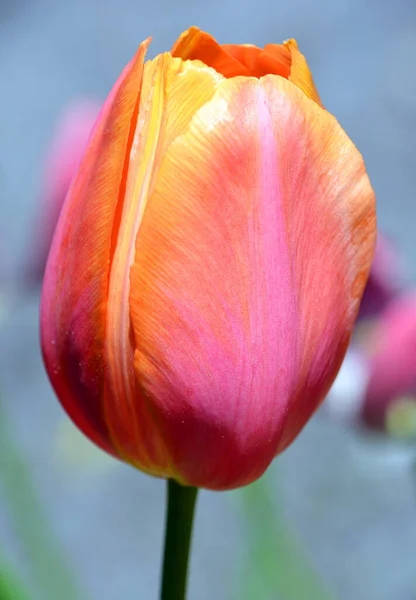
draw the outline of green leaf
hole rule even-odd
[[[270,490],[269,479],[270,475],[266,475],[254,483],[242,489],[239,493],[247,530],[247,553],[246,562],[243,566],[239,583],[239,590],[235,597],[241,600],[273,600],[306,600],[334,600],[334,596],[329,591],[310,565],[300,544],[286,524],[280,500]]]
[[[31,597],[22,582],[11,568],[2,561],[0,563],[0,600],[30,600]]]
[[[19,447],[15,442],[10,432],[6,417],[2,408],[0,398],[0,487],[19,542],[26,555],[30,569],[30,573],[36,588],[42,591],[43,600],[80,600],[84,597],[75,584],[71,570],[68,565],[55,535],[37,495],[29,467]],[[3,589],[7,589],[8,581],[3,580]]]

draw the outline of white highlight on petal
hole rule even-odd
[[[202,121],[207,132],[214,130],[219,124],[227,123],[227,122],[231,123],[233,119],[229,111],[228,101],[224,98],[217,98],[216,96],[215,101],[209,102],[198,111],[198,118]]]

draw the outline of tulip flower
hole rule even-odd
[[[361,155],[336,120],[322,105],[306,62],[294,40],[258,48],[254,46],[219,45],[211,36],[193,27],[181,35],[171,51],[144,62],[149,41],[144,42],[115,85],[101,111],[62,210],[47,264],[41,307],[41,339],[46,369],[61,403],[78,427],[102,449],[152,475],[172,479],[184,485],[221,490],[246,485],[260,476],[274,458],[294,440],[324,398],[344,358],[371,264],[375,241],[375,201]]]
[[[397,252],[395,248],[385,236],[379,235],[377,241],[374,257],[369,277],[363,296],[358,317],[360,319],[371,318],[376,316],[384,310],[396,297],[400,293],[403,278],[401,262]]]
[[[369,378],[361,414],[363,421],[367,426],[377,429],[384,430],[400,437],[416,436],[416,292],[411,292],[399,297],[382,315],[372,331],[372,352],[369,363]]]
[[[43,277],[47,258],[55,229],[64,200],[74,174],[83,155],[84,150],[99,110],[99,105],[91,100],[79,100],[71,104],[65,111],[58,123],[46,157],[42,188],[42,199],[36,224],[34,245],[30,248],[27,271],[28,278],[35,283],[40,283]]]

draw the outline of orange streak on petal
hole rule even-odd
[[[41,325],[42,347],[46,366],[53,385],[64,407],[74,421],[89,438],[109,452],[115,452],[102,411],[102,400],[105,366],[103,357],[105,344],[108,278],[112,252],[111,243],[113,230],[117,227],[118,198],[123,186],[123,172],[128,145],[128,138],[141,80],[144,55],[149,42],[145,42],[119,78],[103,107],[92,133],[82,162],[68,193],[55,234],[47,265],[41,304]]]
[[[211,98],[222,77],[199,62],[185,62],[166,53],[147,63],[144,70],[137,124],[133,134],[123,206],[111,271],[109,290],[109,310],[107,314],[107,341],[106,348],[107,382],[111,391],[106,406],[106,413],[114,438],[124,457],[144,469],[155,474],[170,475],[169,458],[166,454],[162,437],[158,433],[144,396],[136,383],[133,364],[134,344],[131,327],[129,302],[130,288],[130,268],[134,261],[136,239],[160,163],[167,149],[175,138],[181,135],[196,111]]]

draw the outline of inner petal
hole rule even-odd
[[[263,50],[253,45],[239,45],[225,44],[221,46],[228,54],[237,60],[249,70],[250,75],[259,78],[268,74],[272,74],[279,75],[287,79],[290,75],[291,67],[291,56],[290,52],[285,46],[276,44],[268,44]]]
[[[292,62],[290,50],[284,45],[268,44],[263,50],[256,46],[247,44],[239,45],[228,44],[220,45],[213,36],[200,30],[196,27],[192,27],[181,35],[173,47],[171,52],[172,56],[179,57],[185,60],[199,60],[227,78],[242,76],[251,76],[259,78],[268,74],[274,74],[279,75],[287,79],[290,75]]]
[[[228,78],[239,76],[250,76],[251,74],[249,69],[237,59],[231,55],[209,34],[200,30],[196,27],[192,27],[181,35],[171,50],[171,55],[175,57],[179,57],[183,60],[200,60],[208,66],[213,68],[219,73]]]

